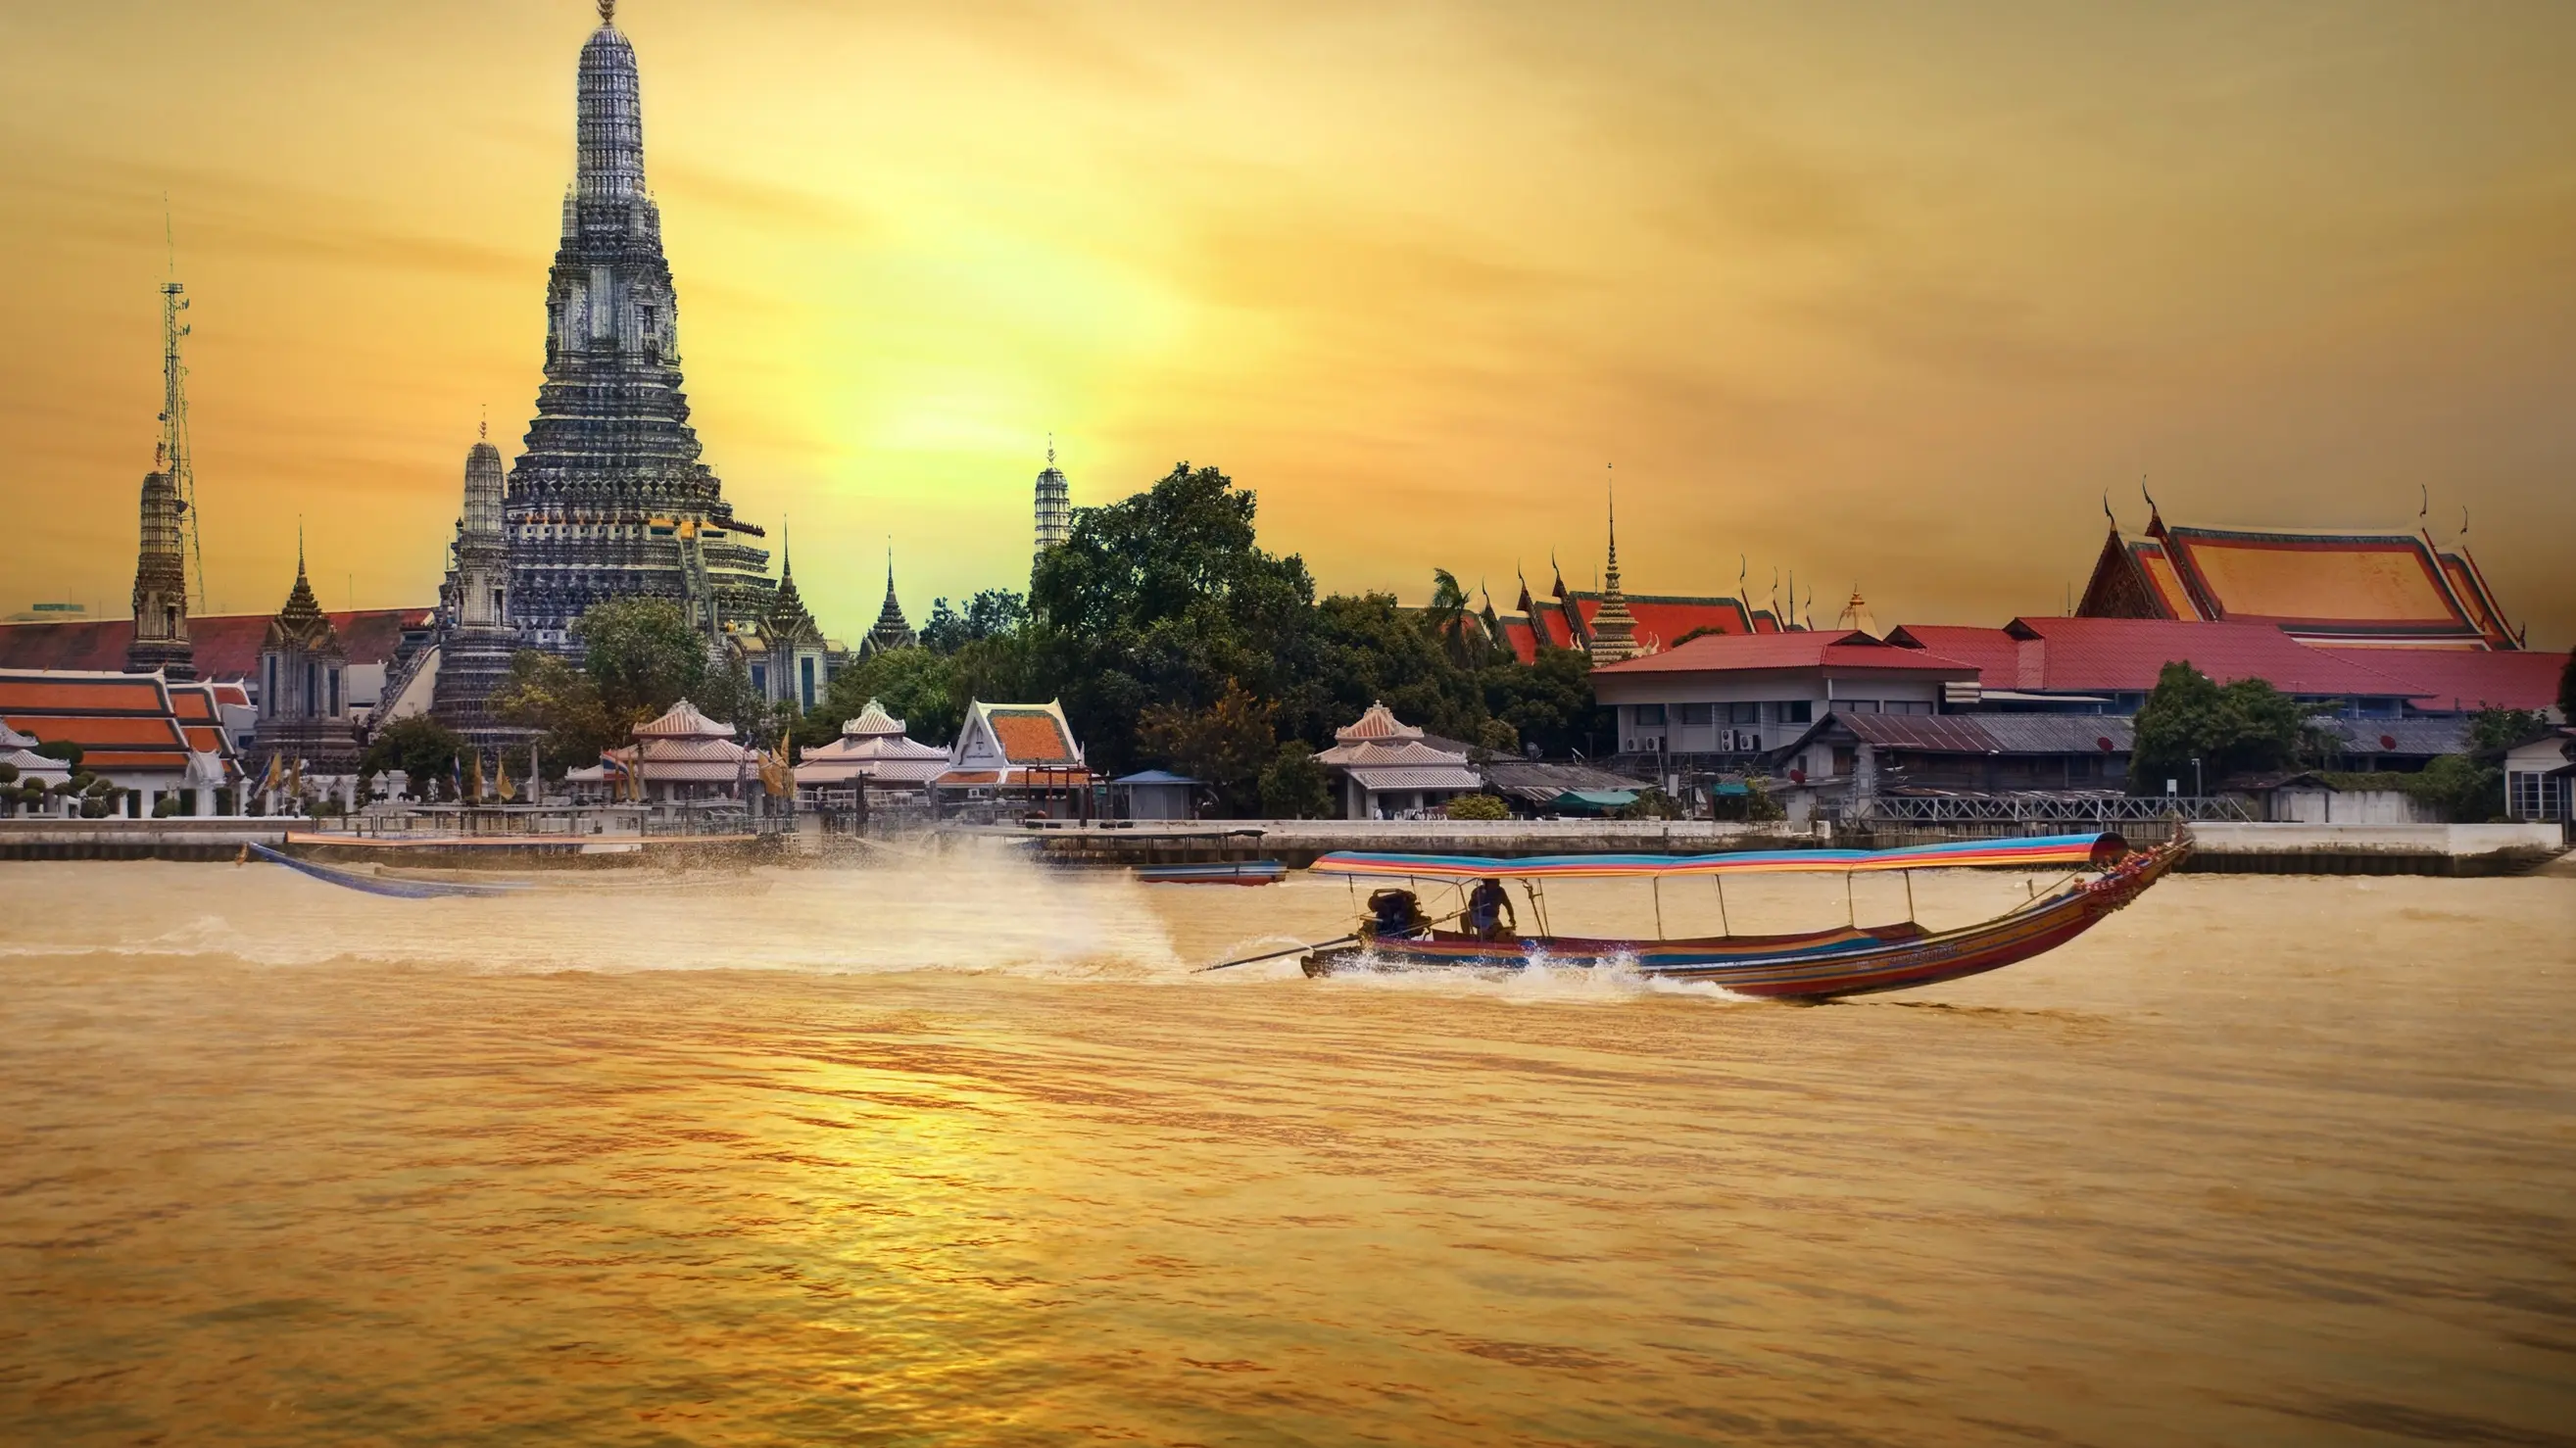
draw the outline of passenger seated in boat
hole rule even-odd
[[[1484,940],[1497,940],[1516,935],[1516,920],[1507,891],[1498,878],[1488,877],[1478,883],[1468,897],[1463,923],[1466,930]]]
[[[1362,932],[1374,937],[1401,938],[1417,935],[1427,930],[1431,922],[1421,909],[1413,891],[1400,889],[1387,889],[1373,892],[1367,901],[1371,916]]]

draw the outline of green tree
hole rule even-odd
[[[452,779],[465,743],[459,735],[426,714],[395,719],[376,731],[359,763],[362,787],[372,788],[373,779],[390,770],[401,770],[406,776],[406,797],[425,802],[442,798],[452,802],[457,797]]]
[[[2564,723],[2576,724],[2576,648],[2571,648],[2567,662],[2563,667],[2559,684],[2557,706],[2560,720]]]
[[[1594,698],[1589,679],[1591,658],[1581,649],[1549,649],[1540,651],[1532,664],[1497,663],[1480,670],[1475,677],[1486,709],[1496,718],[1512,726],[1523,743],[1536,743],[1544,754],[1561,757],[1590,749],[1590,736],[1614,732]]]
[[[678,604],[660,598],[630,597],[594,603],[576,622],[572,631],[583,645],[583,667],[609,714],[637,722],[656,716],[684,697],[696,700],[711,673],[709,641],[691,627]]]
[[[1182,464],[1145,491],[1107,506],[1077,510],[1068,543],[1048,551],[1033,570],[1027,686],[1055,683],[1097,769],[1114,772],[1136,762],[1138,721],[1148,705],[1201,709],[1213,703],[1231,679],[1260,698],[1286,701],[1290,683],[1312,670],[1313,584],[1300,558],[1272,556],[1258,547],[1253,527],[1258,501],[1215,469]]]
[[[2200,760],[2198,787],[2207,790],[2234,773],[2285,768],[2296,761],[2306,722],[2305,710],[2261,679],[2239,680],[2222,688],[2181,660],[2167,663],[2134,722],[2135,738],[2128,785],[2134,794],[2161,794],[2165,780],[2194,781],[2193,759]]]
[[[2474,754],[2508,749],[2546,728],[2549,722],[2546,711],[2499,708],[2480,709],[2471,717],[2470,752]]]
[[[939,653],[951,654],[973,642],[1018,633],[1030,616],[1027,595],[1003,589],[984,589],[972,595],[963,611],[956,610],[945,597],[937,599],[919,635],[922,646]]]
[[[1258,698],[1231,680],[1211,706],[1197,710],[1165,705],[1151,705],[1140,713],[1137,742],[1140,753],[1211,786],[1224,813],[1239,816],[1255,813],[1261,804],[1261,775],[1276,760],[1275,704]]]
[[[2465,755],[2442,755],[2430,760],[2424,770],[2406,777],[2404,788],[2410,796],[2440,814],[2447,821],[2457,823],[2479,823],[2501,818],[2504,803],[2502,770]]]
[[[1508,818],[1508,809],[1501,797],[1481,792],[1452,797],[1446,804],[1444,810],[1446,817],[1452,820],[1499,821]]]
[[[1315,762],[1313,747],[1300,739],[1284,743],[1260,777],[1259,788],[1263,817],[1278,819],[1326,818],[1335,812],[1330,777],[1322,765]]]
[[[1434,568],[1433,589],[1425,617],[1433,635],[1441,644],[1452,663],[1463,669],[1471,668],[1481,661],[1482,641],[1469,598],[1453,572],[1444,568]]]
[[[843,722],[857,717],[870,699],[878,700],[889,713],[905,722],[907,736],[917,741],[945,746],[953,741],[964,720],[956,659],[925,648],[879,650],[851,664],[833,678],[822,704],[796,727],[796,739],[808,748],[818,746],[837,736]]]
[[[554,653],[524,649],[513,656],[509,677],[493,692],[491,703],[496,716],[508,723],[539,731],[541,769],[550,778],[561,778],[566,769],[595,766],[602,750],[628,744],[633,717],[611,713],[593,680],[585,671]]]

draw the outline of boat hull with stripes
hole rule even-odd
[[[1801,935],[1642,940],[1527,935],[1494,939],[1438,930],[1403,936],[1367,936],[1354,945],[1311,953],[1302,964],[1309,977],[1356,970],[1462,969],[1474,972],[1511,972],[1537,968],[1630,968],[1648,978],[1705,983],[1750,996],[1814,1000],[1931,985],[1997,969],[2062,946],[2126,905],[2173,868],[2189,848],[2188,839],[2130,854],[2095,879],[2079,882],[1990,921],[1935,932],[1911,923],[1827,930]]]

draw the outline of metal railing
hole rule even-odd
[[[1849,817],[1855,823],[1935,824],[1957,822],[2011,822],[2089,824],[2160,821],[2178,817],[2187,821],[2253,821],[2256,817],[2246,800],[2228,797],[2031,794],[2027,795],[1877,796],[1859,804]]]

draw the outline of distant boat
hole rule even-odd
[[[1257,886],[1277,883],[1285,877],[1285,866],[1276,861],[1254,861],[1138,866],[1132,871],[1138,882],[1152,884],[1210,884]]]
[[[2135,851],[2118,834],[2088,834],[1945,844],[1876,852],[1827,850],[1670,857],[1623,855],[1491,859],[1344,852],[1318,859],[1315,873],[1358,878],[1446,883],[1515,880],[1522,884],[1542,932],[1447,930],[1424,914],[1411,888],[1387,888],[1370,895],[1370,912],[1351,937],[1315,948],[1302,961],[1307,976],[1366,969],[1516,971],[1535,966],[1593,968],[1627,964],[1649,978],[1714,984],[1739,994],[1814,1001],[1940,983],[2000,968],[2062,945],[2136,898],[2176,865],[2191,849],[2187,831],[2168,844]],[[1544,882],[1572,878],[1647,878],[1660,883],[1668,878],[1718,879],[1722,910],[1724,876],[1789,872],[1867,873],[1960,867],[2068,868],[2097,878],[2073,881],[1993,919],[1953,930],[1932,931],[1913,921],[1775,935],[1726,935],[1678,939],[1570,936],[1546,933]]]

